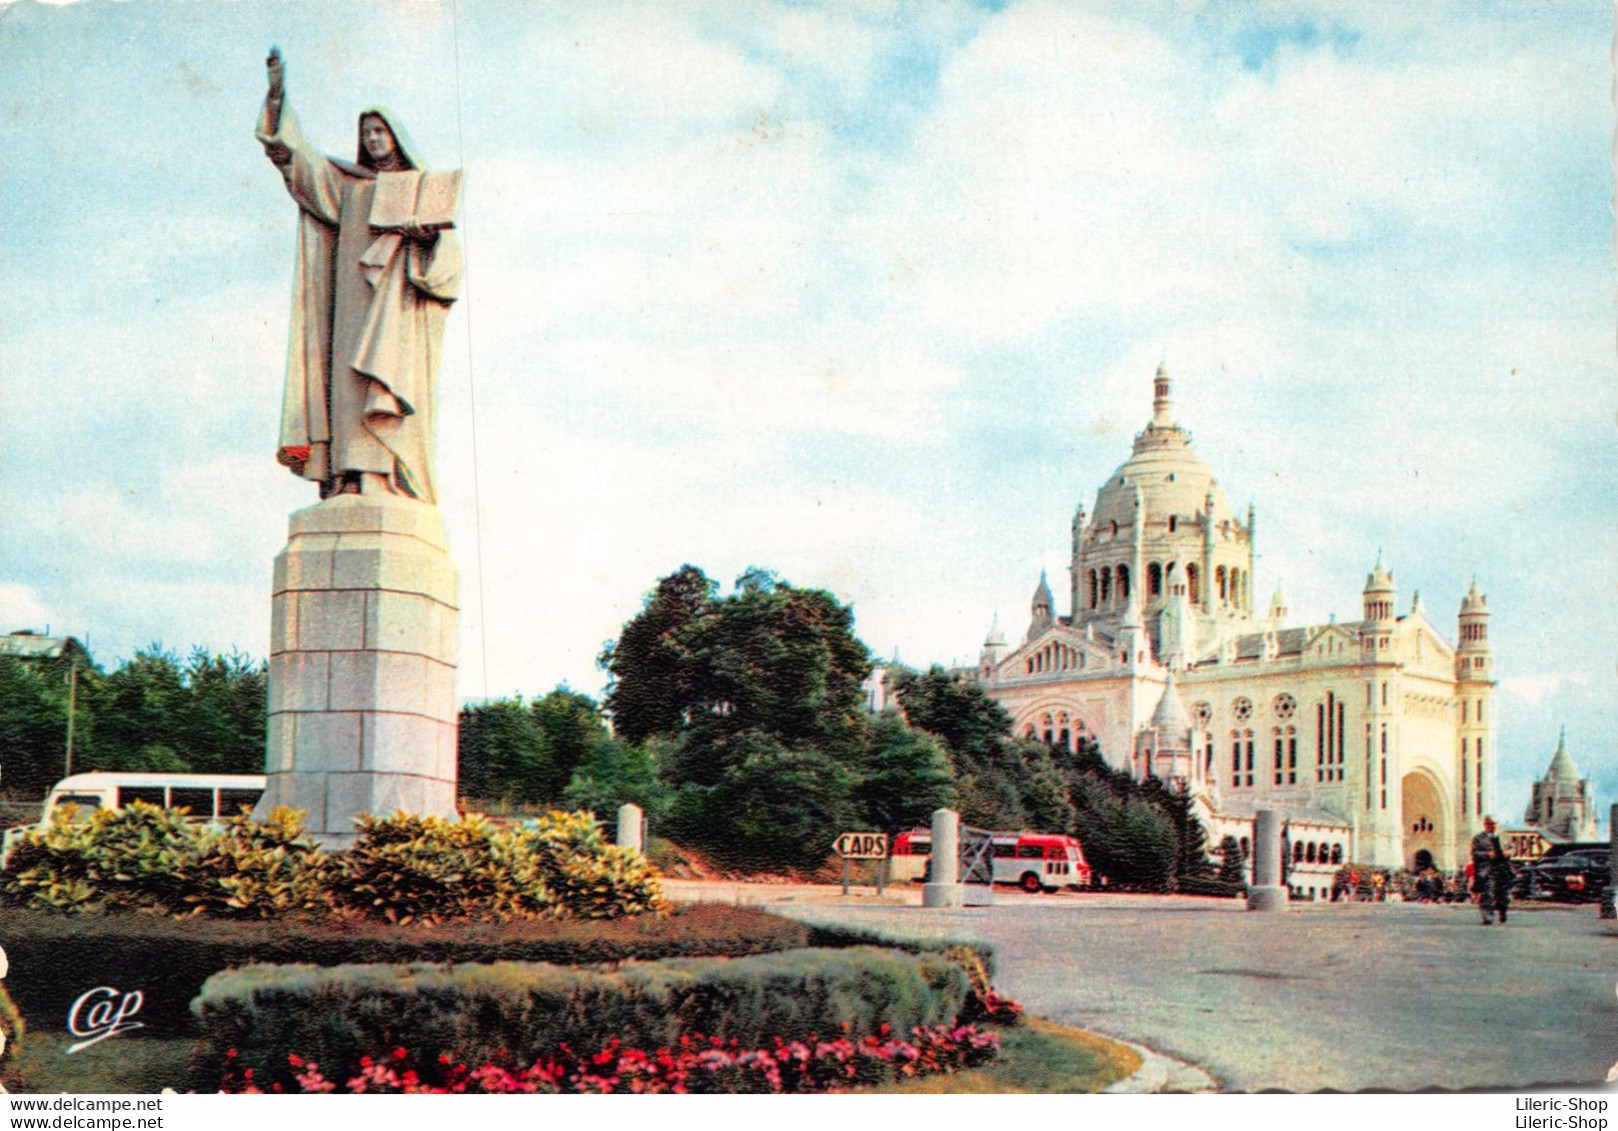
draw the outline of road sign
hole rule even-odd
[[[1531,860],[1543,857],[1550,847],[1550,843],[1537,831],[1529,830],[1508,830],[1503,834],[1504,845],[1508,857],[1517,860]]]
[[[887,834],[863,832],[848,832],[839,836],[834,843],[834,851],[840,856],[846,859],[885,859],[888,855],[888,839]]]

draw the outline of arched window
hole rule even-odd
[[[1096,571],[1092,569],[1088,572],[1089,594],[1089,607],[1093,609],[1097,607],[1099,594],[1098,583],[1098,576]]]
[[[1152,597],[1158,596],[1162,593],[1163,585],[1163,568],[1158,562],[1151,562],[1148,568],[1148,595]]]
[[[1118,599],[1122,602],[1127,602],[1130,595],[1130,577],[1128,567],[1120,564],[1117,568],[1117,579]]]
[[[1186,571],[1190,603],[1195,604],[1200,603],[1200,571],[1196,563],[1187,565]]]
[[[1108,567],[1103,567],[1100,572],[1100,603],[1105,604],[1110,603],[1112,591],[1112,572]]]
[[[1334,864],[1338,864],[1342,863],[1343,849],[1341,844],[1333,844],[1331,851],[1331,856],[1330,863]]]
[[[1300,863],[1304,860],[1305,848],[1304,842],[1299,841],[1292,844],[1292,857],[1294,863]]]
[[[1113,538],[1116,538],[1119,528],[1116,520],[1112,520],[1110,524],[1110,533]]]
[[[1315,842],[1309,842],[1307,846],[1306,857],[1306,862],[1311,863],[1315,863],[1317,859],[1317,846]]]
[[[1177,516],[1171,515],[1168,519],[1168,532],[1172,534],[1176,532],[1177,526]]]

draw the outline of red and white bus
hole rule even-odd
[[[1061,888],[1087,888],[1091,881],[1091,871],[1079,841],[1071,836],[1020,831],[991,833],[994,883],[1016,884],[1027,892],[1055,891]],[[926,876],[931,843],[931,830],[920,828],[896,835],[892,843],[890,869],[894,879],[924,880]]]

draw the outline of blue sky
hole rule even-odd
[[[379,101],[398,112],[431,165],[466,167],[467,295],[451,317],[441,382],[440,481],[463,590],[463,697],[601,688],[593,659],[657,578],[689,560],[726,582],[754,563],[853,601],[862,639],[913,664],[973,657],[994,613],[1019,632],[1040,569],[1062,578],[1069,517],[1118,463],[1149,414],[1149,377],[1166,356],[1181,418],[1234,502],[1257,506],[1261,603],[1281,581],[1298,622],[1354,618],[1377,550],[1445,631],[1474,572],[1494,609],[1503,814],[1519,814],[1565,720],[1573,756],[1614,801],[1613,272],[1609,5],[1277,5],[427,3],[41,4],[0,0],[0,299],[1,627],[74,632],[109,664],[149,642],[266,652],[269,566],[308,490],[273,464],[293,251],[294,209],[251,135],[270,43],[286,54],[290,97],[312,139],[346,156],[359,107]]]

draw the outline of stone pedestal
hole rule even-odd
[[[958,882],[959,816],[952,810],[941,808],[932,814],[929,863],[930,877],[923,890],[923,907],[962,907],[964,900],[964,885]]]
[[[1281,815],[1275,810],[1262,809],[1255,813],[1253,840],[1253,882],[1248,889],[1247,908],[1251,911],[1276,911],[1285,909],[1288,902],[1288,890],[1281,882]]]
[[[356,838],[353,818],[362,813],[389,815],[399,811],[456,818],[457,724],[455,681],[458,622],[457,576],[446,550],[438,508],[402,497],[342,495],[292,514],[288,544],[274,563],[267,755],[268,786],[255,817],[280,804],[306,810],[308,830],[327,848],[347,848]]]

